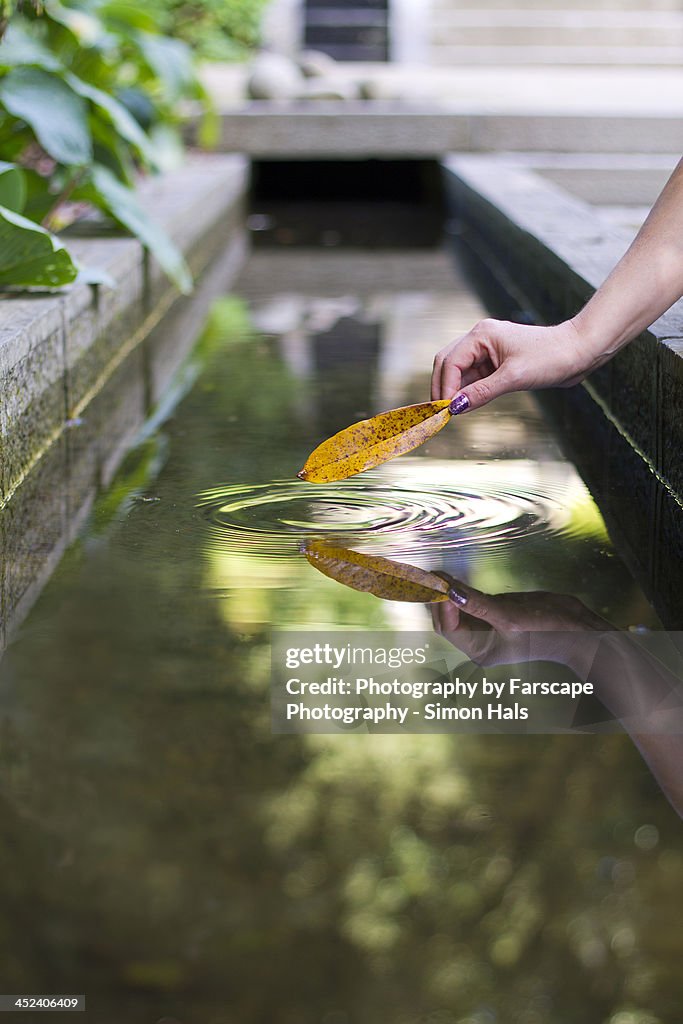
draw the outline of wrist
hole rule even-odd
[[[615,329],[614,321],[606,323],[604,318],[590,308],[590,303],[567,322],[575,337],[578,350],[594,366],[600,365],[608,360],[624,345],[629,341],[632,336],[628,328]]]

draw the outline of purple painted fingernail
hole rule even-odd
[[[460,607],[465,607],[468,602],[468,598],[464,595],[460,593],[455,589],[451,588],[448,593],[448,598]]]
[[[467,410],[470,406],[470,402],[467,396],[461,393],[454,397],[449,406],[449,410],[452,415],[456,415]]]

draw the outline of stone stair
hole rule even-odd
[[[479,0],[477,8],[450,0],[432,0],[429,21],[429,61],[435,65],[522,64],[678,66],[683,63],[683,2],[676,0],[580,0],[568,8],[562,0],[523,0],[525,7],[519,8],[510,0]]]

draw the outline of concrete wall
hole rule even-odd
[[[185,252],[197,280],[194,295],[182,299],[135,239],[121,238],[79,240],[72,243],[82,261],[104,267],[118,284],[114,290],[76,284],[56,295],[3,297],[0,303],[0,646],[27,612],[100,491],[108,485],[132,439],[166,392],[172,377],[191,348],[213,297],[229,289],[243,261],[246,245],[243,208],[248,166],[241,157],[193,157],[179,172],[145,182],[140,191],[146,207]]]

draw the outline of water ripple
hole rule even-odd
[[[258,485],[231,485],[214,488],[199,495],[199,508],[209,532],[211,542],[222,549],[268,558],[291,557],[304,539],[333,537],[348,546],[370,549],[397,557],[442,552],[456,548],[507,549],[524,538],[540,534],[565,535],[570,529],[570,514],[562,499],[562,487],[556,482],[549,487],[531,489],[527,481],[476,481],[476,487],[458,487],[445,483],[425,485],[425,481],[374,479],[364,476],[332,484],[314,485],[287,480]]]

